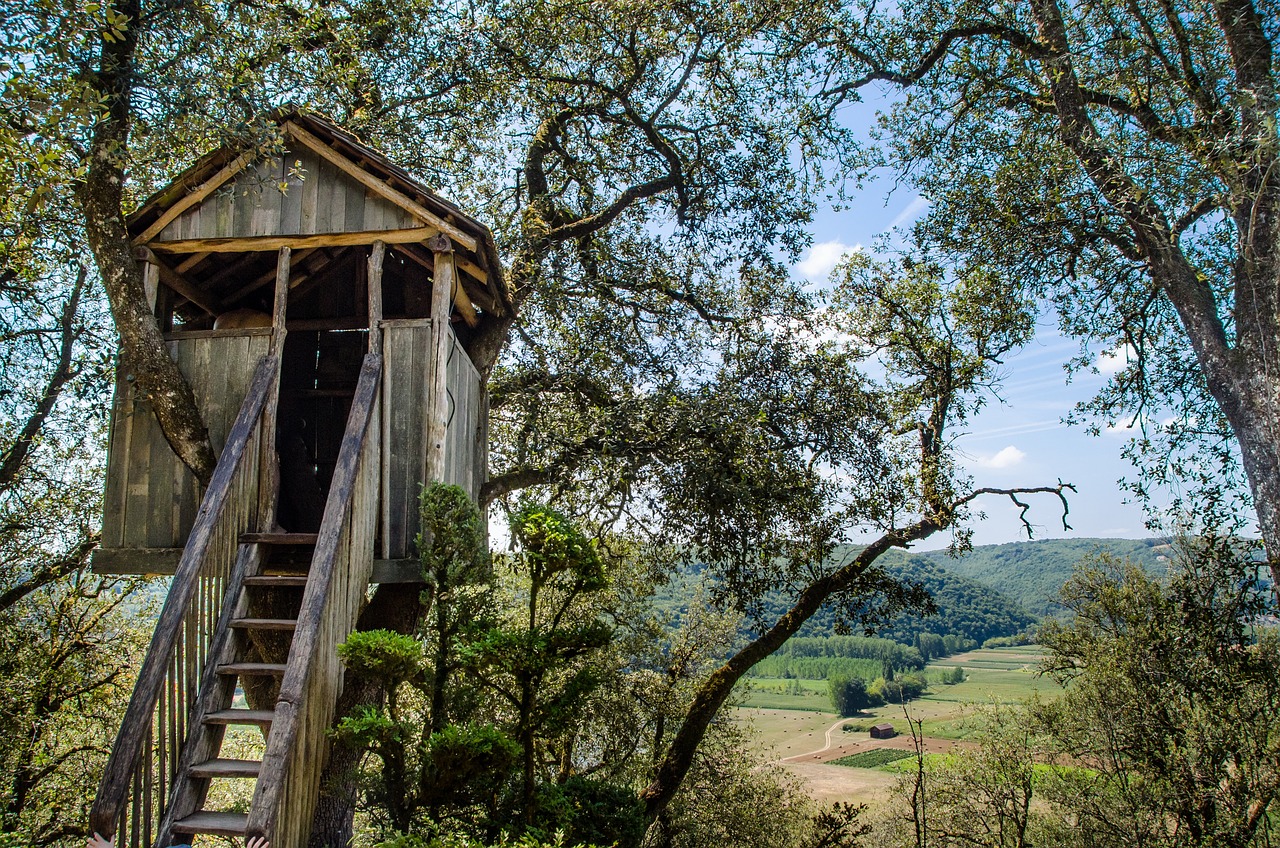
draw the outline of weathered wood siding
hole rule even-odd
[[[425,478],[427,415],[433,401],[429,396],[433,324],[430,319],[392,320],[383,323],[384,380],[383,385],[383,431],[384,457],[382,502],[383,506],[383,559],[398,559],[414,555],[416,536],[419,530],[418,497]],[[452,339],[449,359],[446,403],[449,411],[444,482],[460,485],[473,499],[477,498],[487,470],[487,446],[484,433],[483,390],[479,374],[447,324],[443,329]]]
[[[187,239],[291,235],[388,230],[416,227],[422,225],[412,214],[373,193],[309,150],[303,149],[262,161],[247,168],[224,186],[168,224],[156,239],[161,242]]]
[[[150,549],[183,547],[191,529],[199,503],[198,483],[166,442],[147,400],[138,396],[126,368],[118,368],[109,447],[102,541],[102,548]],[[185,333],[168,342],[169,350],[193,389],[216,453],[221,451],[260,358],[268,352],[270,337],[269,329]]]

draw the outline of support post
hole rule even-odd
[[[368,261],[368,272],[367,277],[369,330],[368,353],[381,354],[381,323],[383,311],[382,296],[382,281],[383,263],[386,246],[383,241],[374,241]]]
[[[286,335],[286,317],[291,267],[291,248],[281,247],[278,253],[273,305],[272,332],[270,351],[276,360],[275,392],[267,398],[261,421],[261,444],[258,509],[258,529],[272,530],[276,524],[280,482],[279,458],[277,448],[277,425],[280,385],[280,372]]]
[[[427,445],[424,482],[443,481],[445,465],[445,448],[448,420],[447,370],[452,344],[449,316],[456,276],[456,271],[452,244],[447,236],[439,235],[427,241],[428,248],[432,250],[434,263],[431,313],[433,350],[429,389],[430,408],[427,423]]]

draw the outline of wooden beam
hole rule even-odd
[[[299,250],[310,248],[368,245],[378,240],[388,244],[405,244],[425,241],[438,233],[437,229],[425,226],[413,228],[391,230],[285,236],[268,236],[178,240],[166,242],[154,242],[148,246],[158,253],[168,254],[273,252],[283,247]]]
[[[379,327],[383,314],[382,293],[383,262],[386,246],[383,241],[376,241],[372,247],[368,262],[367,286],[368,290],[368,324],[369,330],[368,353],[381,354],[381,332]]]
[[[205,253],[198,253],[190,256],[185,259],[174,268],[179,274],[184,274],[189,270],[209,256],[211,254]]]
[[[407,211],[446,234],[470,251],[475,251],[477,246],[476,240],[440,216],[385,183],[295,123],[290,121],[283,125],[288,134],[355,180],[390,202]]]
[[[143,284],[144,294],[151,312],[155,314],[159,288],[159,269],[156,263],[149,262],[143,262]]]
[[[210,194],[249,164],[255,157],[247,152],[238,157],[219,171],[215,175],[175,202],[151,225],[133,240],[134,244],[142,244],[148,242],[157,235],[171,222],[188,209],[201,202]]]
[[[444,480],[445,450],[449,415],[447,391],[447,361],[451,346],[451,331],[449,327],[449,311],[456,276],[452,244],[446,236],[441,235],[432,239],[427,246],[433,251],[434,265],[431,315],[433,352],[429,384],[425,463],[423,480],[427,483]]]
[[[493,306],[497,303],[483,288],[483,282],[479,287],[468,285],[466,280],[458,274],[461,291],[455,290],[454,295],[456,304],[462,317],[472,327],[478,325],[478,319],[473,306],[477,306],[489,313],[497,311]],[[421,254],[416,245],[403,245],[399,252],[422,267],[434,273],[434,264]],[[465,298],[461,292],[465,290]]]
[[[273,355],[278,356],[282,354],[286,331],[286,315],[291,267],[291,248],[282,245],[278,253],[273,302]]]
[[[233,304],[276,279],[278,269],[272,269],[236,291],[226,298],[226,303]],[[298,251],[292,254],[291,264],[296,265],[317,251],[318,247]],[[291,287],[295,287],[303,280],[296,278],[295,282],[291,283]]]
[[[192,284],[162,261],[147,247],[140,246],[134,248],[134,258],[156,266],[161,281],[210,315],[216,315],[225,311],[223,304],[217,297]]]

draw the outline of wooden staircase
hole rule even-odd
[[[382,357],[376,351],[365,356],[318,534],[272,532],[256,525],[273,514],[261,492],[273,485],[274,417],[268,413],[278,385],[278,358],[264,356],[201,505],[91,812],[91,826],[124,848],[162,848],[200,834],[268,837],[274,848],[305,848],[343,670],[335,649],[354,628],[372,572],[380,467],[379,387]],[[253,798],[248,811],[206,809],[213,780],[254,780]],[[260,762],[221,756],[228,726],[260,727],[267,742]],[[236,707],[237,691],[253,690],[271,709]]]
[[[295,633],[298,622],[297,616],[318,534],[243,533],[237,560],[244,565],[239,599],[226,607],[228,621],[220,622],[209,664],[213,675],[206,680],[192,714],[191,731],[178,766],[175,789],[158,833],[160,845],[175,835],[189,836],[200,833],[243,836],[248,826],[248,813],[205,809],[211,781],[225,779],[258,779],[262,771],[262,761],[221,758],[221,749],[228,725],[245,725],[260,728],[268,737],[275,718],[275,710],[235,708],[235,694],[264,678],[278,686],[287,669],[287,663],[250,661],[245,658],[254,653],[253,635],[258,632]],[[253,611],[269,607],[276,611],[283,605],[293,611],[288,618],[251,617]]]

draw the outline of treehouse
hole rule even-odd
[[[174,454],[124,360],[119,364],[111,422],[102,542],[92,564],[100,574],[173,574],[172,583],[91,813],[91,827],[128,848],[161,848],[199,834],[267,836],[275,848],[306,846],[343,670],[335,649],[353,629],[371,582],[416,582],[417,493],[425,481],[454,482],[476,497],[486,477],[486,390],[467,350],[509,306],[492,237],[487,229],[350,135],[314,115],[282,114],[283,148],[265,154],[224,148],[205,156],[131,216],[128,225],[149,298],[173,358],[192,389],[219,460],[206,488]],[[266,744],[259,760],[222,755],[228,726],[259,728]],[[216,809],[210,786],[220,780],[253,781],[248,813]]]

